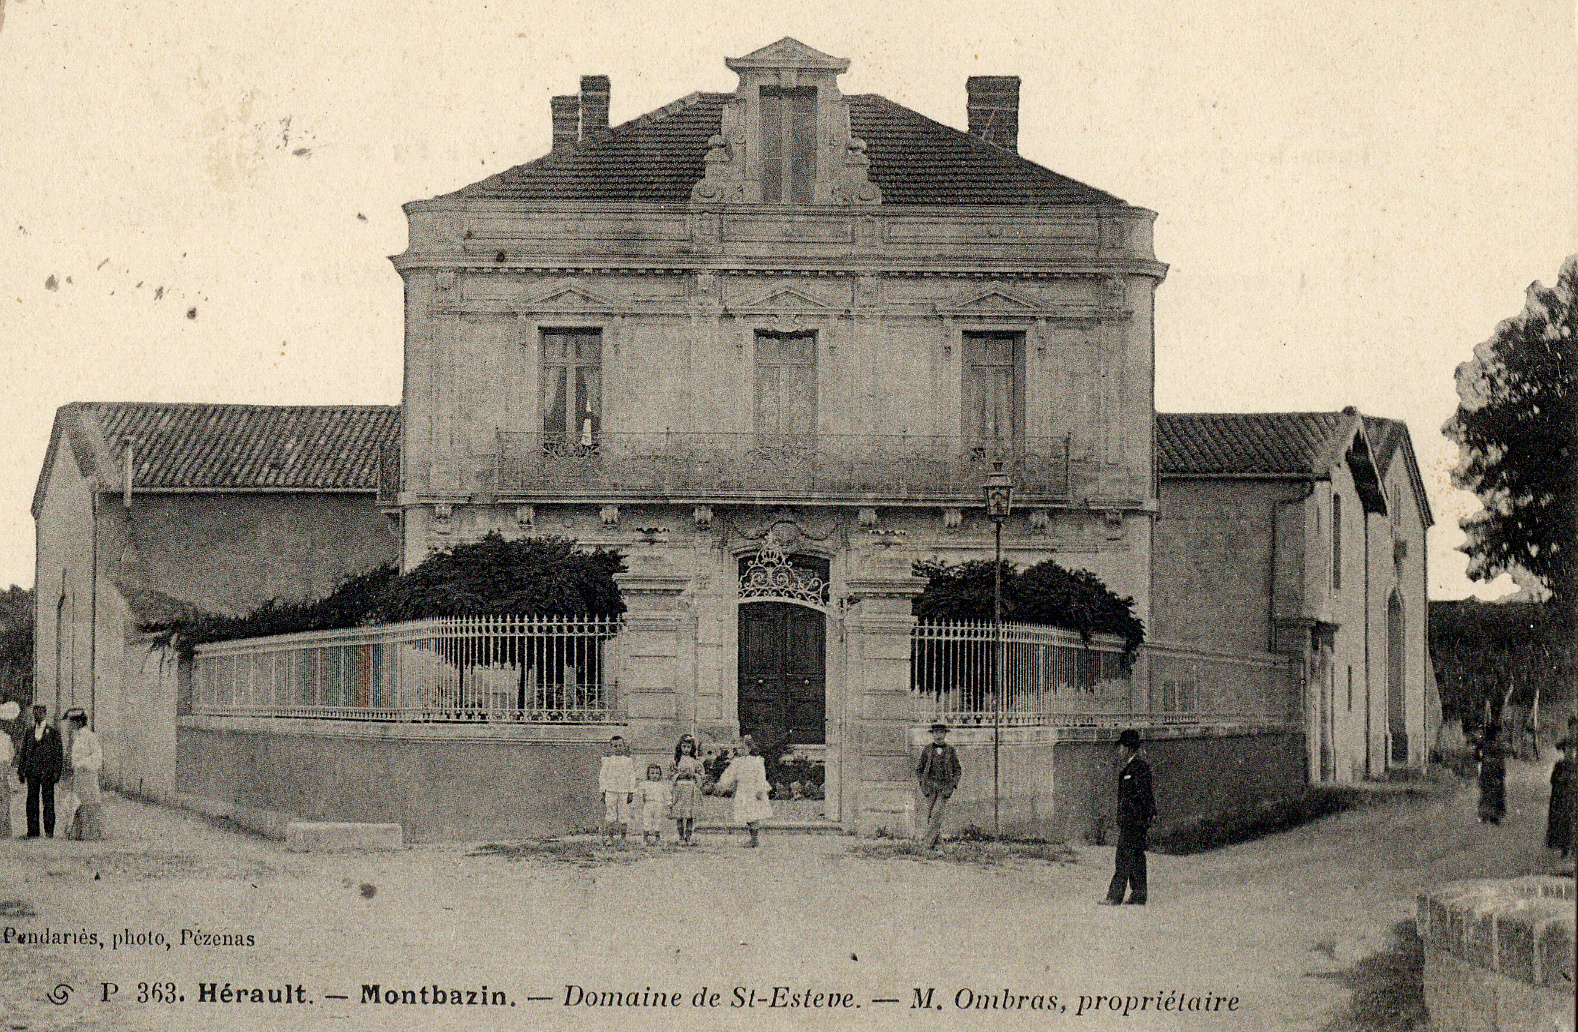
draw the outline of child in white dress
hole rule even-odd
[[[643,845],[661,841],[661,828],[668,815],[671,804],[671,791],[669,783],[664,779],[664,772],[661,764],[649,764],[645,778],[637,788],[642,802]]]
[[[719,780],[719,788],[734,788],[733,805],[733,820],[746,826],[749,832],[749,847],[757,847],[760,823],[773,815],[769,798],[770,787],[766,777],[764,762],[752,737],[747,735],[742,738],[743,755],[736,755]]]

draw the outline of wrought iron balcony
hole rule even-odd
[[[1026,439],[1009,446],[979,445],[958,437],[902,435],[805,435],[738,433],[606,433],[590,439],[567,435],[500,431],[495,455],[477,457],[473,469],[481,488],[501,496],[554,498],[633,497],[775,500],[893,499],[976,503],[984,479],[998,459],[1014,479],[1016,491],[1027,500],[1060,501],[1071,496],[1071,478],[1081,478],[1082,470],[1071,465],[1064,439]]]

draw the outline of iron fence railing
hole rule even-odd
[[[1159,642],[1142,645],[1147,678],[1148,711],[1153,723],[1247,723],[1296,726],[1302,719],[1299,682],[1291,660],[1270,654],[1236,654],[1197,649],[1181,645]]]
[[[1070,726],[1074,725],[1239,723],[1290,725],[1299,721],[1297,686],[1288,660],[1270,655],[1247,656],[1203,651],[1170,644],[1143,644],[1131,665],[1125,663],[1120,639],[1097,634],[1087,643],[1076,633],[1049,627],[1005,622],[1001,628],[1001,686],[997,679],[999,643],[991,622],[925,622],[917,623],[912,633],[910,691],[915,721],[941,720],[956,726]]]
[[[466,617],[442,618],[337,631],[314,632],[202,645],[196,649],[192,666],[193,711],[200,714],[427,722],[598,723],[623,721],[617,702],[617,679],[610,676],[610,646],[622,627],[616,619]]]

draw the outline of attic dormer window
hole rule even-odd
[[[761,87],[760,92],[762,199],[766,203],[812,203],[817,175],[816,90],[812,88],[783,88]]]
[[[739,85],[721,113],[718,133],[708,139],[704,178],[692,187],[691,202],[703,205],[739,204],[880,205],[882,192],[868,179],[869,162],[863,141],[851,135],[849,106],[837,87],[837,79],[850,62],[821,53],[787,37],[742,58],[725,61],[740,77]]]

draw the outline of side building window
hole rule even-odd
[[[1332,565],[1331,576],[1331,583],[1333,590],[1340,590],[1342,586],[1342,526],[1341,497],[1334,492],[1332,499],[1331,542],[1331,561]]]
[[[980,451],[989,459],[994,453],[1014,452],[1021,442],[1024,392],[1024,334],[1014,332],[966,332],[963,337],[963,432],[967,447]]]
[[[541,405],[544,448],[591,449],[597,447],[601,430],[601,331],[597,329],[543,329],[542,335]]]

